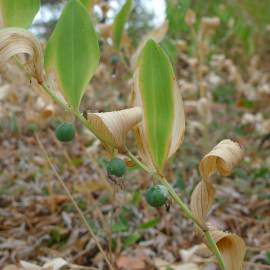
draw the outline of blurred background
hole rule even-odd
[[[215,37],[215,43],[229,49],[232,41],[237,42],[238,46],[243,49],[245,54],[250,56],[256,49],[262,51],[267,50],[266,45],[269,38],[269,27],[270,20],[269,16],[270,8],[270,3],[266,0],[257,1],[247,0],[231,1],[233,0],[210,0],[206,1],[196,0],[191,0],[191,6],[198,17],[207,16],[218,16],[222,22]],[[135,6],[128,24],[128,30],[139,39],[145,32],[151,28],[159,25],[167,19],[170,24],[170,33],[177,37],[187,34],[187,28],[183,26],[183,22],[181,16],[181,5],[183,5],[180,0],[135,0]],[[48,37],[52,30],[67,0],[42,0],[42,7],[40,11],[37,15],[33,24],[32,31],[43,37]],[[100,5],[95,5],[94,10],[95,18],[97,23],[111,23],[114,17],[125,1],[118,0],[105,1],[111,7],[105,18],[103,17]]]

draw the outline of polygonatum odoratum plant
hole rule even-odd
[[[208,214],[214,200],[215,190],[210,178],[216,172],[227,177],[243,156],[243,151],[237,143],[227,139],[223,140],[204,156],[199,165],[201,180],[193,192],[191,199],[190,207],[184,203],[165,176],[164,169],[168,164],[169,160],[180,147],[184,138],[185,122],[184,105],[171,62],[167,54],[159,44],[167,29],[166,23],[146,36],[140,45],[130,53],[132,78],[130,93],[130,105],[120,111],[104,112],[93,112],[90,107],[85,115],[80,110],[80,105],[88,84],[94,75],[99,64],[101,51],[99,45],[99,39],[105,38],[111,41],[111,45],[117,53],[121,54],[121,49],[124,45],[124,25],[134,5],[132,0],[126,1],[112,24],[96,27],[93,23],[92,13],[93,1],[89,0],[68,0],[56,25],[43,50],[41,43],[28,29],[40,7],[40,0],[0,0],[0,66],[3,70],[7,61],[14,61],[25,69],[27,75],[34,81],[33,86],[46,93],[51,97],[51,101],[59,105],[66,111],[78,118],[84,126],[94,133],[99,140],[115,155],[119,152],[152,176],[160,184],[150,187],[146,198],[150,205],[157,207],[164,205],[169,197],[178,204],[185,216],[193,221],[197,233],[201,235],[204,242],[210,251],[214,254],[219,265],[222,270],[241,270],[245,252],[245,244],[239,236],[227,232],[223,232],[207,223]],[[125,164],[121,159],[114,157],[108,167],[108,174],[118,177],[122,177],[126,173]],[[72,125],[64,124],[57,130],[57,137],[64,142],[74,139],[74,131]],[[133,132],[138,153],[133,154],[126,142],[128,132]],[[102,36],[106,28],[106,36]],[[109,268],[114,269],[109,262]],[[96,28],[100,30],[98,36]]]

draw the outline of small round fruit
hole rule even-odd
[[[165,186],[161,185],[155,185],[148,190],[146,194],[146,200],[150,206],[151,205],[153,207],[160,207],[164,205],[167,202],[169,194],[167,189]]]
[[[118,56],[115,55],[111,57],[111,61],[110,59],[112,65],[114,65],[118,64],[120,60]]]
[[[72,141],[75,135],[76,130],[75,129],[74,125],[71,123],[66,122],[59,125],[56,130],[56,136],[58,140],[64,142],[68,142]]]
[[[113,175],[118,177],[122,177],[126,172],[126,165],[124,161],[120,159],[116,158],[114,158],[108,163],[107,167],[107,171],[108,175]]]

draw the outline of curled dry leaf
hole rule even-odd
[[[244,258],[246,248],[243,239],[238,236],[239,235],[233,234],[232,234],[211,228],[211,234],[213,237],[223,257],[226,267],[226,269],[231,270],[238,270],[242,269],[242,265]]]
[[[200,165],[200,173],[203,179],[208,179],[211,175],[217,171],[223,176],[227,176],[231,174],[232,170],[243,157],[243,151],[238,143],[232,141],[228,139],[222,141],[217,145],[213,149],[210,153],[209,153],[201,160]]]
[[[140,107],[135,107],[133,108],[117,111],[101,113],[88,113],[88,120],[91,126],[93,131],[97,137],[107,144],[115,148],[120,149],[124,149],[126,136],[129,130],[139,123],[142,119],[142,111]]]
[[[39,42],[35,37],[35,36],[28,31],[23,29],[17,28],[6,28],[0,30],[0,68],[2,68],[9,59],[14,56],[20,54],[24,54],[29,55],[25,64],[25,67],[30,74],[40,83],[43,81],[43,55],[41,46]]]
[[[209,178],[213,173],[218,172],[222,175],[227,176],[231,173],[234,167],[243,157],[243,151],[239,145],[239,144],[227,139],[222,141],[217,145],[201,160],[199,168],[202,179],[193,192],[191,199],[191,209],[194,215],[203,226],[206,226],[206,220],[209,210],[213,203],[215,191],[214,187],[209,180]],[[242,239],[236,235],[223,232],[210,227],[209,230],[217,244],[223,257],[227,270],[241,270],[245,252],[245,245]]]

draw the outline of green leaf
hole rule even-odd
[[[124,232],[128,231],[129,227],[129,226],[121,222],[113,224],[112,225],[112,232],[115,233],[120,232]]]
[[[185,181],[184,181],[182,173],[179,171],[177,171],[176,174],[176,181],[175,186],[181,191],[185,190]]]
[[[88,13],[84,6],[77,0],[70,0],[64,9],[54,31],[49,40],[45,53],[45,67],[48,74],[54,78],[67,101],[74,109],[78,109],[83,95],[89,82],[95,71],[99,62],[100,55],[97,36]]]
[[[270,251],[267,251],[265,255],[266,255],[266,260],[269,265],[270,265]]]
[[[124,246],[124,248],[126,248],[133,244],[134,244],[138,241],[140,240],[141,236],[138,234],[132,234],[128,236],[125,240],[123,244]]]
[[[92,6],[94,3],[94,1],[92,0],[80,0],[83,5],[88,9],[86,10],[90,10]]]
[[[144,223],[140,224],[140,228],[143,229],[147,229],[155,227],[160,221],[160,220],[156,218],[152,218],[154,219],[151,219]]]
[[[169,25],[169,30],[174,33],[178,33],[186,27],[184,21],[185,16],[186,12],[190,6],[191,4],[191,0],[184,0],[178,1],[170,0],[166,0],[166,15]]]
[[[127,0],[123,6],[120,11],[115,18],[113,24],[113,37],[112,35],[113,41],[113,45],[116,50],[119,50],[121,42],[124,29],[125,22],[126,22],[133,7],[133,0]]]
[[[142,124],[139,124],[138,130],[135,135],[140,149],[140,156],[147,165],[155,167],[160,173],[169,157],[176,151],[182,142],[185,124],[184,117],[184,113],[182,99],[175,78],[172,66],[168,57],[162,48],[153,40],[149,40],[146,44],[139,59],[138,67],[134,76],[134,105],[142,107],[144,115]]]
[[[138,206],[141,199],[141,192],[138,190],[137,190],[133,192],[132,196],[131,203],[137,206]]]
[[[31,24],[40,7],[40,0],[0,0],[0,21],[3,21],[4,27],[17,27],[26,28],[30,27]]]
[[[95,220],[94,220],[89,217],[86,218],[86,219],[89,226],[90,226],[94,233],[97,233],[98,232],[98,228],[96,222],[95,224]]]
[[[160,43],[161,46],[165,51],[168,55],[173,65],[175,66],[177,58],[177,52],[176,47],[172,40],[168,38],[164,38]]]
[[[167,91],[167,89],[172,89],[173,85],[172,82],[173,72],[168,62],[168,58],[163,51],[155,42],[150,40],[146,45],[143,51],[141,62],[140,79],[139,83],[140,83],[142,98],[144,101],[147,126],[149,137],[149,143],[155,162],[159,167],[163,167],[164,162],[164,158],[167,154],[173,120],[173,98],[172,91]]]

